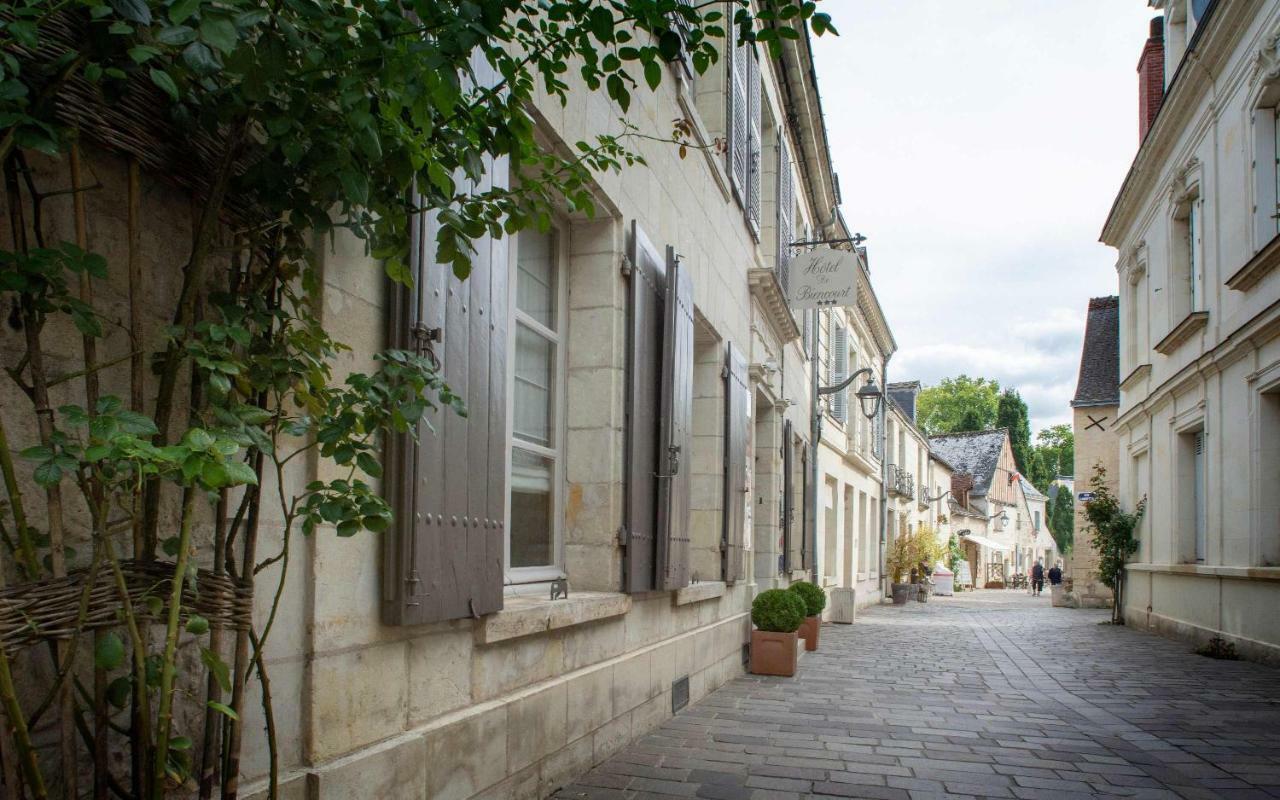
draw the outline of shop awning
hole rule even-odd
[[[984,547],[998,551],[1005,552],[1012,550],[1011,546],[980,536],[969,534],[965,534],[964,540],[978,545]]]

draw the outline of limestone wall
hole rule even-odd
[[[1075,473],[1077,493],[1089,491],[1095,466],[1100,464],[1107,472],[1107,486],[1113,491],[1119,491],[1119,448],[1115,426],[1117,408],[1112,406],[1074,408],[1073,415]],[[1112,592],[1097,579],[1097,554],[1092,545],[1088,522],[1084,512],[1084,503],[1077,500],[1074,504],[1074,523],[1075,537],[1072,551],[1065,568],[1066,577],[1072,578],[1074,591],[1085,605],[1100,606],[1111,602]],[[1094,424],[1093,420],[1101,420],[1101,425]]]

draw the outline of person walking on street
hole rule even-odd
[[[1032,582],[1033,596],[1039,596],[1043,590],[1045,573],[1044,567],[1039,559],[1032,569]]]
[[[1048,572],[1048,576],[1051,586],[1056,586],[1062,584],[1062,571],[1060,566],[1060,562],[1055,562],[1055,564]]]

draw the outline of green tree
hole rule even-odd
[[[1066,555],[1072,551],[1074,544],[1074,504],[1071,493],[1065,485],[1060,485],[1053,500],[1048,508],[1048,525],[1060,552]]]
[[[1037,434],[1035,448],[1042,458],[1049,477],[1050,482],[1059,475],[1072,475],[1074,470],[1074,436],[1072,427],[1067,424],[1060,424],[1043,429]],[[1043,491],[1048,487],[1036,486]]]
[[[1145,511],[1146,497],[1139,501],[1132,512],[1125,512],[1108,487],[1105,468],[1097,463],[1089,484],[1094,497],[1085,504],[1085,512],[1092,545],[1098,556],[1099,579],[1114,592],[1112,624],[1123,624],[1123,586],[1124,568],[1128,557],[1138,550],[1139,542],[1133,534]]]
[[[921,428],[929,435],[985,430],[995,426],[999,392],[999,382],[982,378],[973,378],[962,374],[954,378],[944,378],[936,385],[925,388],[920,394],[917,404],[917,419]]]
[[[1029,473],[1031,458],[1031,435],[1029,413],[1027,406],[1016,389],[1007,388],[1000,393],[998,398],[995,427],[1008,429],[1013,453],[1018,470],[1026,477]]]

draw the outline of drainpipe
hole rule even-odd
[[[821,587],[820,553],[817,544],[818,487],[820,472],[818,460],[822,427],[822,414],[819,405],[819,331],[817,311],[812,311],[813,316],[810,361],[811,369],[810,394],[811,438],[809,471],[810,475],[806,503],[809,510],[807,529],[805,535],[809,543],[810,562],[812,570],[811,580]]]
[[[887,573],[886,556],[888,525],[888,466],[887,435],[887,416],[888,394],[887,367],[892,354],[887,354],[883,360],[881,380],[882,396],[879,412],[881,467],[881,495],[879,551],[879,567],[882,596],[887,597],[892,595]]]

